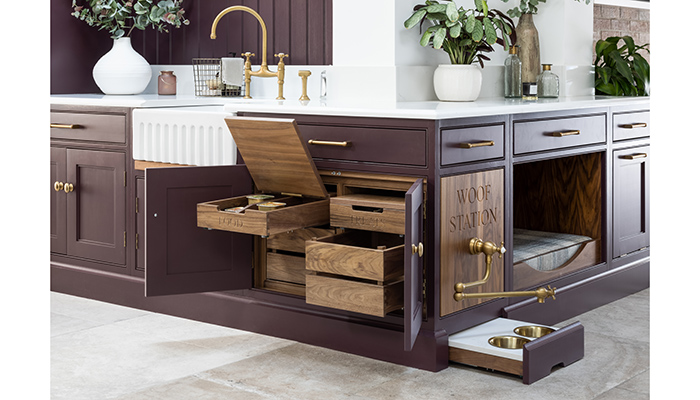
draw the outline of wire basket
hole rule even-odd
[[[212,96],[235,97],[242,96],[242,91],[240,86],[230,85],[224,84],[221,79],[221,58],[192,58],[193,65],[195,96]]]

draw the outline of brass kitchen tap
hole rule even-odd
[[[283,88],[285,73],[285,66],[283,60],[284,57],[288,57],[288,55],[283,53],[275,54],[275,56],[280,58],[278,65],[277,72],[270,71],[266,60],[267,48],[267,31],[266,26],[262,18],[257,12],[250,8],[245,6],[231,6],[221,11],[216,17],[212,25],[210,39],[216,39],[216,28],[219,21],[225,14],[234,11],[244,11],[253,15],[259,22],[262,29],[262,62],[258,71],[252,71],[250,58],[256,54],[248,52],[243,54],[247,59],[244,66],[245,74],[245,94],[244,98],[248,99],[252,98],[250,95],[250,84],[252,76],[265,77],[278,77],[278,95],[277,100],[284,100],[283,93]]]

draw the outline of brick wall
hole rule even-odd
[[[605,39],[612,36],[621,36],[630,35],[634,40],[635,44],[640,45],[650,43],[650,10],[616,6],[594,4],[594,30],[593,37],[594,45],[600,39]],[[649,62],[649,54],[645,51],[640,52]]]

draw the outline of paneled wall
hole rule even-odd
[[[289,54],[289,59],[284,59],[287,65],[330,65],[332,61],[332,0],[187,0],[185,4],[185,15],[190,21],[190,25],[177,29],[171,29],[169,33],[158,33],[154,30],[136,31],[131,34],[133,47],[152,64],[162,64],[189,65],[194,57],[223,57],[232,52],[238,55],[249,50],[257,55],[251,60],[255,65],[261,62],[261,42],[262,32],[256,19],[250,14],[239,11],[232,12],[223,17],[217,28],[217,39],[212,41],[209,37],[212,23],[216,15],[225,8],[234,5],[244,5],[256,10],[266,23],[268,34],[268,48],[267,63],[274,65],[278,60],[271,55],[281,52]],[[67,0],[51,0],[51,93],[100,93],[91,76],[92,68],[99,58],[111,48],[112,42],[107,32],[98,30],[71,16],[71,2]]]

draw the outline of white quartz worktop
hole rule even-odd
[[[86,95],[55,95],[51,97],[51,104],[122,106],[120,107],[153,108],[186,106],[190,112],[197,112],[197,106],[220,106],[222,111],[233,113],[244,111],[289,114],[296,114],[420,119],[444,119],[565,110],[578,110],[588,108],[604,107],[637,103],[643,108],[649,101],[648,97],[635,98],[625,97],[592,96],[570,97],[532,101],[499,98],[478,100],[474,102],[441,102],[437,101],[415,102],[374,102],[370,99],[362,102],[353,102],[338,100],[323,102],[316,100],[304,102],[295,99],[279,100],[253,99],[214,97],[142,95],[129,96]]]

